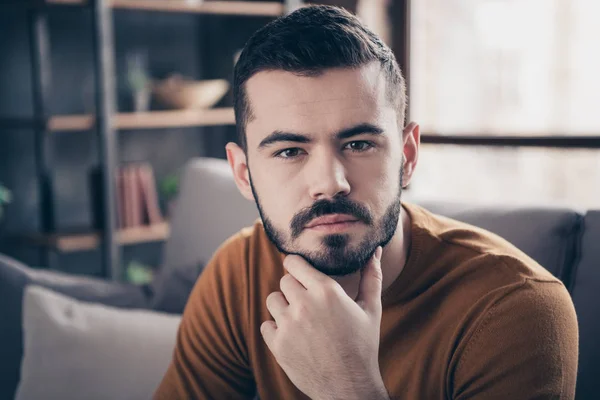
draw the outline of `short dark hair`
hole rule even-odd
[[[255,74],[262,71],[277,70],[292,72],[301,76],[317,76],[327,69],[334,68],[357,68],[376,61],[380,63],[387,80],[388,97],[399,112],[399,123],[403,123],[406,106],[406,84],[400,68],[392,51],[378,36],[363,25],[358,18],[342,8],[320,5],[301,8],[262,27],[249,39],[240,55],[234,70],[233,87],[235,117],[240,146],[246,151],[247,147],[245,131],[247,123],[253,119],[252,110],[244,84]]]

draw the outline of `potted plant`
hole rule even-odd
[[[0,183],[0,223],[3,219],[4,207],[7,204],[11,202],[12,197],[11,193],[5,186]]]
[[[132,260],[126,267],[126,280],[131,283],[137,285],[143,285],[148,284],[152,281],[153,277],[153,268],[136,260]]]
[[[179,179],[178,175],[172,174],[162,179],[160,183],[160,188],[161,196],[163,200],[166,205],[166,212],[167,216],[171,216],[175,205],[175,199],[178,193],[179,189]]]
[[[148,70],[147,54],[143,51],[138,51],[130,53],[126,57],[126,74],[128,86],[133,100],[133,107],[135,112],[144,112],[149,110],[152,88],[152,82]]]

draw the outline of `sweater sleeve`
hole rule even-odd
[[[179,330],[172,360],[166,373],[154,396],[154,400],[201,399],[214,399],[218,398],[237,399],[252,399],[255,393],[255,386],[249,363],[245,339],[248,300],[247,299],[247,278],[242,241],[238,236],[237,240],[231,240],[222,246],[205,269],[196,283],[185,308]]]
[[[487,311],[457,357],[457,362],[454,374],[449,380],[451,398],[458,400],[485,399],[574,399],[578,354],[578,328],[575,311],[569,294],[560,282],[526,280],[523,284],[497,301]]]

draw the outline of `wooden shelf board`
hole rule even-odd
[[[180,0],[109,0],[109,4],[116,9],[129,9],[170,12],[187,13],[197,13],[252,16],[270,16],[275,17],[283,15],[284,11],[284,4],[274,1],[255,2],[243,1],[201,1],[196,4],[192,1]]]
[[[49,4],[62,5],[82,5],[86,4],[86,1],[82,0],[47,0],[45,1]]]
[[[108,0],[108,4],[114,9],[121,9],[155,11],[178,13],[210,14],[253,16],[277,17],[284,14],[285,9],[283,3],[275,1],[261,1],[257,2],[243,1],[213,1],[207,0],[201,1],[196,4],[192,1],[186,0]],[[46,4],[57,5],[85,5],[89,2],[85,0],[46,0]]]
[[[116,129],[128,130],[139,129],[149,129],[202,126],[229,125],[235,124],[235,120],[233,108],[216,108],[218,109],[198,110],[157,111],[138,113],[121,113],[116,115],[113,120]],[[86,131],[92,129],[96,118],[92,115],[63,115],[50,118],[48,129],[52,131]]]
[[[89,130],[93,127],[94,121],[94,117],[91,115],[63,115],[49,118],[48,126],[48,130],[53,131],[78,131]]]
[[[218,109],[198,110],[158,111],[143,113],[128,113],[118,114],[116,118],[116,128],[121,129],[137,129],[160,128],[179,127],[208,126],[234,124],[235,120],[233,108],[216,108]]]
[[[86,233],[84,234],[65,234],[37,235],[30,238],[35,244],[55,249],[61,252],[72,252],[96,249],[100,243],[100,237],[99,233]],[[168,223],[162,223],[153,225],[130,228],[120,230],[117,234],[117,239],[120,245],[127,245],[161,241],[165,240],[169,237],[170,231],[170,227]]]

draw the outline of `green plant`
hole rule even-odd
[[[130,90],[135,93],[150,88],[151,80],[147,68],[147,57],[146,53],[141,51],[129,54],[126,56],[127,60],[126,59],[127,66],[126,71],[127,80]]]
[[[161,180],[160,184],[160,188],[161,194],[166,200],[170,200],[174,198],[177,194],[179,189],[179,177],[173,174],[168,176],[167,176]]]
[[[4,206],[7,204],[11,202],[12,198],[11,192],[4,186],[0,183],[0,218],[1,220],[3,216]]]
[[[152,267],[143,264],[137,261],[133,260],[127,265],[126,270],[126,280],[131,283],[138,285],[146,284],[151,282],[153,277],[153,271]]]
[[[144,71],[136,68],[128,71],[127,76],[129,86],[133,92],[137,92],[145,89],[149,87],[150,79]]]

